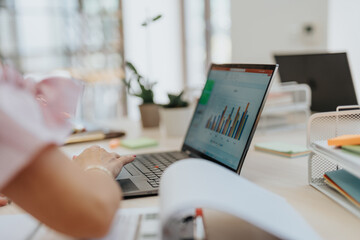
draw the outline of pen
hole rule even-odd
[[[95,141],[102,140],[106,139],[113,138],[121,137],[125,135],[125,133],[121,131],[104,131],[99,130],[95,131],[91,131],[73,134],[74,135],[69,136],[65,142],[65,144],[69,144],[82,142]]]
[[[204,240],[206,239],[206,235],[204,222],[203,217],[203,212],[201,208],[196,208],[195,214],[194,225],[194,240]]]

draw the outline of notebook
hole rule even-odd
[[[263,143],[257,143],[255,146],[255,150],[261,151],[278,155],[286,157],[298,157],[308,155],[311,151],[305,147],[293,144],[291,144],[280,142],[267,142]]]
[[[342,169],[343,170],[339,170],[328,172],[324,175],[325,180],[327,184],[335,189],[344,196],[355,205],[360,208],[360,179],[356,177],[348,172]]]
[[[124,167],[116,179],[123,191],[125,197],[136,197],[157,194],[161,175],[166,167],[179,160],[191,157],[202,158],[218,164],[239,174],[258,122],[275,73],[278,67],[277,65],[241,64],[226,64],[220,65],[212,64],[208,73],[208,77],[197,105],[180,151],[144,154],[138,155],[134,161]]]
[[[360,145],[344,145],[341,147],[342,149],[355,154],[360,155]]]

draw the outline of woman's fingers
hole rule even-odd
[[[104,166],[107,167],[113,174],[115,178],[120,172],[123,166],[131,162],[135,159],[136,156],[134,155],[126,155],[128,156],[112,157],[112,161],[110,161]]]
[[[4,206],[8,204],[8,199],[5,197],[0,196],[0,207]]]
[[[86,149],[78,156],[73,160],[78,163],[81,166],[85,168],[90,165],[101,165],[105,167],[113,173],[114,177],[118,175],[121,170],[123,166],[131,162],[135,159],[136,155],[130,155],[122,156],[116,153],[110,153],[105,150],[105,149],[95,145],[90,147]]]
[[[127,155],[125,156],[121,156],[119,159],[123,164],[124,165],[129,163],[133,161],[136,157],[136,155]]]

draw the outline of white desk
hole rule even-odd
[[[360,220],[343,208],[324,195],[308,185],[307,178],[307,157],[291,159],[277,156],[255,151],[251,145],[240,175],[246,178],[262,187],[271,191],[285,198],[324,239],[358,239],[360,235]],[[251,226],[241,220],[229,215],[209,210],[205,212],[206,223],[208,228],[209,239],[235,239],[244,238],[267,239],[272,238],[266,233]],[[142,131],[139,123],[135,123],[130,121],[121,121],[121,123],[112,123],[112,128],[123,128],[127,133],[127,137],[136,137],[142,135],[154,138],[159,141],[159,146],[133,151],[126,149],[120,147],[110,151],[115,151],[120,154],[139,153],[147,152],[176,150],[180,149],[182,142],[182,138],[168,138],[161,134],[158,129],[153,129]],[[305,145],[306,141],[305,130],[292,130],[294,131],[272,132],[267,133],[259,132],[254,136],[253,143],[267,141],[283,141]],[[158,206],[158,197],[147,197],[127,200],[124,200],[121,204],[122,208]],[[63,147],[62,149],[70,156],[80,153],[88,144],[77,144]],[[17,213],[21,210],[12,205],[0,209],[0,214],[11,213]],[[102,141],[97,144],[109,150],[108,141]]]

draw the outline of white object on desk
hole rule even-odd
[[[170,232],[169,236],[164,235],[162,239],[172,239],[176,234],[171,235],[172,228],[181,216],[182,212],[199,207],[208,208],[225,212],[234,215],[282,239],[321,239],[318,235],[292,207],[282,198],[266,190],[228,170],[214,163],[199,159],[187,159],[172,164],[164,173],[161,179],[160,190],[160,207],[163,232]]]
[[[109,232],[105,237],[96,239],[99,240],[119,240],[117,239],[126,240],[160,240],[159,229],[158,208],[131,208],[129,209],[119,209],[114,218],[112,226]],[[17,214],[13,215],[0,215],[0,240],[39,240],[48,239],[49,233],[53,230],[51,230],[31,216],[27,214]],[[68,239],[66,236],[54,235],[58,239]],[[152,218],[151,216],[156,216]]]
[[[36,219],[27,214],[15,214],[13,215],[4,215],[0,216],[0,239],[19,240],[21,240],[34,239],[32,238],[36,233],[40,224]]]
[[[360,125],[359,121],[360,117],[360,110],[346,110],[349,108],[358,109],[360,106],[351,106],[347,107],[338,107],[338,111],[332,112],[317,113],[312,115],[308,122],[307,137],[307,145],[312,151],[308,160],[309,184],[332,199],[355,215],[360,219],[360,210],[340,194],[324,183],[324,174],[327,172],[337,170],[342,168],[348,171],[354,175],[360,178],[360,158],[356,155],[343,152],[343,150],[328,146],[327,141],[329,139],[343,135],[350,134],[360,134]],[[343,109],[345,111],[339,111]]]
[[[109,232],[106,236],[102,238],[98,238],[97,240],[119,240],[117,239],[126,240],[160,240],[160,236],[159,232],[160,228],[159,225],[158,212],[158,208],[131,208],[127,209],[119,209],[113,221],[112,227]]]

